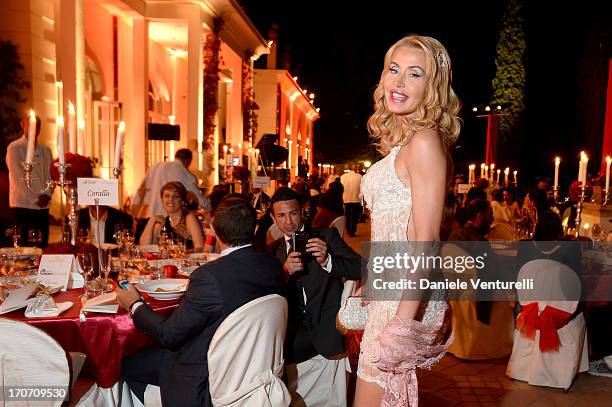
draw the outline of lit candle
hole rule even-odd
[[[481,168],[480,177],[480,178],[484,178],[485,172],[485,165],[483,162],[480,167]]]
[[[322,173],[322,165],[320,162],[318,165],[319,170],[319,174],[321,177]]]
[[[491,181],[493,180],[495,165],[494,163],[491,163],[489,168],[490,172],[489,175],[490,173],[489,179],[490,177]]]
[[[29,116],[28,127],[28,139],[26,157],[26,163],[33,163],[34,159],[35,149],[36,127],[36,116],[34,111],[30,110]]]
[[[582,184],[585,188],[586,186],[587,175],[588,161],[588,157],[584,151],[582,151],[581,154],[580,164],[579,171],[579,180]]]
[[[75,117],[76,113],[73,105],[71,101],[69,101],[69,105],[68,118],[67,126],[69,141],[69,153],[77,153],[76,139],[75,128]]]
[[[507,187],[509,184],[509,177],[510,169],[511,168],[507,167],[506,168],[504,171],[504,175],[505,175],[504,179],[504,183]]]
[[[554,164],[555,162],[554,181],[554,188],[557,189],[558,187],[559,168],[560,164],[560,157],[557,156],[555,159]]]
[[[63,116],[63,85],[62,81],[57,81],[56,84],[57,89],[57,93],[58,113],[57,111],[58,116]]]
[[[499,186],[500,176],[501,170],[499,169],[497,169],[497,177],[496,182]]]
[[[57,140],[58,156],[59,164],[64,165],[65,163],[65,159],[64,136],[64,121],[62,116],[57,116]]]
[[[607,198],[609,193],[610,181],[610,174],[612,161],[612,157],[608,156],[606,158],[606,172],[605,191],[605,197]]]
[[[519,172],[515,170],[513,173],[514,177],[514,182],[515,186],[518,186],[517,173]]]
[[[121,121],[118,127],[117,132],[115,149],[114,164],[114,168],[120,168],[121,161],[121,154],[123,145],[125,129],[125,122]]]
[[[227,169],[227,155],[228,147],[227,145],[223,145],[223,159],[224,163],[223,167],[224,169],[224,173],[226,173]]]
[[[243,153],[242,142],[238,143],[238,149],[239,165],[242,165],[242,161]]]
[[[583,164],[584,155],[585,155],[584,151],[581,151],[580,156],[579,164],[578,181],[580,181],[581,182],[583,174],[584,169]]]
[[[489,177],[489,166],[487,165],[485,165],[485,174],[484,178],[488,179]]]
[[[475,181],[474,180],[475,164],[471,164],[468,168],[469,168],[468,179],[468,184],[472,185],[471,184]]]
[[[83,155],[85,154],[84,133],[86,124],[85,120],[81,119],[78,123],[77,134],[77,142],[78,154]]]

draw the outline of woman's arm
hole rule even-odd
[[[433,243],[438,241],[443,213],[446,189],[447,165],[446,151],[441,138],[436,130],[427,129],[416,132],[409,144],[401,149],[398,155],[396,166],[400,178],[405,184],[410,185],[412,193],[412,209],[411,220],[408,224],[406,234],[409,242],[413,243],[414,253],[429,255],[434,247]],[[403,320],[414,319],[419,308],[420,301],[401,301],[396,315]],[[423,277],[427,277],[427,270],[419,270]]]
[[[204,246],[204,234],[200,223],[197,218],[193,213],[189,213],[186,217],[186,223],[187,229],[192,239],[194,247],[194,251],[198,252],[202,250]]]
[[[149,219],[141,235],[139,242],[140,245],[148,245],[154,243],[154,236],[159,233],[160,218],[165,219],[159,215],[155,215],[150,218]]]

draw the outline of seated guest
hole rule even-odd
[[[145,349],[123,360],[123,378],[136,396],[143,402],[146,384],[160,385],[163,405],[188,407],[212,406],[208,380],[207,351],[215,331],[228,315],[238,308],[256,298],[281,292],[283,283],[282,265],[272,256],[255,252],[251,244],[256,221],[255,210],[241,199],[225,199],[214,212],[213,227],[222,249],[220,258],[196,269],[190,276],[188,289],[179,307],[167,317],[158,314],[143,302],[137,290],[131,284],[127,291],[117,290],[117,298],[120,306],[129,311],[136,327],[155,339],[161,347]]]
[[[491,206],[493,214],[494,223],[506,223],[510,224],[510,214],[502,204],[503,200],[503,192],[499,189],[495,189],[497,190],[492,191],[492,195]]]
[[[510,223],[513,224],[521,217],[521,210],[520,206],[515,197],[515,193],[512,189],[506,188],[502,188],[502,195],[503,199],[501,202],[503,207],[509,215]]]
[[[292,405],[319,406],[346,406],[347,389],[345,371],[348,361],[343,355],[345,350],[343,337],[336,328],[336,316],[339,310],[343,286],[342,277],[353,280],[360,279],[361,257],[342,240],[335,229],[310,230],[305,226],[298,193],[288,188],[278,188],[271,199],[272,218],[284,236],[271,245],[270,250],[283,264],[288,279],[285,287],[289,310],[285,351],[285,358],[287,365],[288,388],[292,397]],[[308,239],[305,253],[290,250],[292,234],[298,231],[316,232],[320,236]]]
[[[204,245],[204,234],[200,223],[195,215],[184,209],[184,205],[187,197],[187,192],[182,183],[175,181],[166,184],[162,187],[160,193],[163,206],[168,214],[165,218],[163,215],[153,215],[149,220],[140,238],[140,245],[156,244],[163,231],[168,236],[178,237],[186,240],[186,245],[187,249],[194,249],[195,252],[201,251]]]
[[[327,191],[320,195],[318,202],[318,209],[314,218],[311,224],[312,228],[328,228],[333,220],[344,214],[343,205],[343,186],[339,181],[331,184],[329,189]]]
[[[78,213],[78,228],[89,230],[89,236],[92,236],[92,242],[98,242],[96,237],[99,229],[102,243],[115,243],[114,233],[119,229],[127,229],[131,230],[133,226],[133,219],[131,215],[111,207],[103,205],[99,205],[99,222],[96,218],[96,207],[92,206],[80,209]]]
[[[480,199],[473,199],[465,208],[466,223],[460,228],[453,230],[450,234],[448,240],[451,241],[487,241],[486,236],[493,221],[493,213],[490,205],[486,200]]]
[[[579,273],[581,269],[581,247],[579,241],[572,241],[564,237],[561,219],[554,211],[548,210],[541,215],[535,227],[535,231],[532,240],[520,242],[517,257],[517,272],[525,264],[531,260],[540,259],[549,259],[561,262],[571,268],[574,272]]]
[[[264,210],[268,208],[270,201],[270,196],[263,192],[261,188],[252,188],[250,193],[248,197],[249,201],[253,207],[257,210]]]

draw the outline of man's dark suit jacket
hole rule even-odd
[[[336,318],[340,305],[343,288],[342,277],[353,280],[361,279],[361,257],[351,249],[339,235],[336,229],[316,229],[327,244],[332,263],[332,269],[329,273],[325,270],[311,256],[304,270],[289,277],[285,287],[285,291],[289,306],[288,326],[284,356],[287,363],[299,363],[319,354],[325,357],[336,356],[344,351],[344,340],[341,334],[336,330]],[[275,242],[271,247],[272,252],[283,264],[287,257],[286,241],[284,237]],[[307,299],[305,306],[302,288],[303,286]]]
[[[274,293],[281,294],[283,283],[282,268],[278,260],[269,255],[255,252],[251,245],[221,257],[196,269],[190,277],[188,289],[179,307],[167,318],[156,313],[146,305],[140,306],[134,313],[133,318],[135,326],[157,340],[165,353],[159,375],[162,401],[165,406],[212,406],[209,390],[207,352],[214,333],[225,318],[239,307],[254,299]]]
[[[122,224],[125,229],[132,229],[133,223],[133,219],[131,215],[111,207],[107,207],[107,211],[108,213],[105,224],[104,239],[104,243],[115,243],[114,235],[115,231],[115,225]],[[89,208],[87,207],[79,210],[78,215],[78,227],[89,230],[91,225],[90,222],[90,217]]]

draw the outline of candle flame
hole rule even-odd
[[[61,81],[56,81],[56,87],[59,88],[63,88],[63,82]]]
[[[555,159],[555,164],[559,165],[561,160],[560,157],[557,156]]]
[[[70,114],[74,115],[75,113],[75,109],[73,103],[70,101],[68,101],[69,105],[69,114]]]
[[[508,166],[504,171],[505,174],[509,174],[510,170],[510,169]]]
[[[497,170],[498,175],[501,171],[500,169],[497,169]]]
[[[225,144],[223,147],[224,152],[227,152],[228,148],[227,144],[226,146]]]
[[[29,115],[31,119],[35,119],[36,116],[34,110],[31,109],[29,113]]]
[[[78,125],[79,129],[85,129],[86,125],[86,124],[85,120],[81,119],[80,121],[79,119]]]
[[[472,165],[469,165],[469,169],[471,170],[475,169],[475,165],[474,164],[470,164]]]
[[[607,164],[611,164],[612,162],[612,157],[608,156],[606,158],[606,162]]]
[[[518,171],[515,170],[513,173],[515,176],[517,175]]]
[[[58,116],[56,121],[58,126],[59,126],[63,127],[64,125],[64,120],[62,116]]]
[[[119,131],[125,131],[125,126],[126,126],[124,121],[121,121],[119,124]]]

